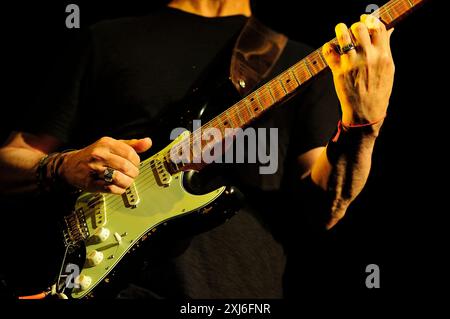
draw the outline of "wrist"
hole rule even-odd
[[[348,136],[352,136],[356,138],[367,138],[372,139],[370,138],[376,139],[378,136],[385,119],[386,115],[385,114],[377,119],[370,122],[368,121],[347,122],[344,118],[338,122],[337,129],[336,133],[332,139],[333,142],[336,142],[340,137],[340,136],[344,134]]]
[[[39,162],[36,175],[37,179],[38,191],[43,192],[63,191],[72,192],[77,189],[70,185],[63,176],[63,164],[65,161],[66,157],[71,150],[67,150],[59,153],[54,153],[44,156]]]
[[[67,165],[68,161],[70,158],[71,154],[75,152],[74,150],[68,150],[61,153],[60,156],[59,160],[59,164],[55,173],[59,180],[65,183],[70,184],[66,175],[67,169]]]
[[[348,135],[364,137],[369,138],[377,138],[379,134],[384,121],[385,116],[372,122],[368,122],[357,124],[353,122],[346,123],[342,121],[341,123],[342,131],[349,134]]]
[[[340,121],[339,121],[335,135],[328,143],[326,151],[330,163],[336,163],[343,155],[346,157],[350,156],[351,157],[357,156],[364,150],[372,150],[374,146],[380,130],[381,124],[377,123],[374,129],[374,125],[359,127],[344,127]]]

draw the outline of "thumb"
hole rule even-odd
[[[150,138],[148,136],[147,138],[139,139],[126,140],[122,140],[124,143],[132,147],[137,153],[141,153],[147,151],[152,146],[152,142]]]
[[[392,33],[393,35],[394,29],[394,28],[392,28],[388,30],[388,37],[390,40]]]

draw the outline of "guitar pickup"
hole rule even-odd
[[[94,197],[94,198],[88,205],[91,211],[93,211],[93,224],[94,222],[93,228],[97,228],[100,227],[105,226],[107,222],[106,209],[105,197],[103,194],[99,194]]]
[[[140,203],[140,199],[135,183],[133,183],[126,191],[122,196],[124,203],[126,207],[136,208],[139,203]]]
[[[152,159],[150,163],[151,168],[155,177],[156,182],[161,186],[169,186],[172,179],[172,178],[171,174],[167,171],[165,164],[164,166],[164,161],[156,159]]]

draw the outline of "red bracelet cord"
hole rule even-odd
[[[377,124],[384,120],[386,116],[386,113],[382,118],[375,121],[369,123],[359,124],[344,124],[340,119],[338,122],[337,128],[337,132],[333,138],[332,141],[336,143],[341,133],[342,129],[347,130],[348,130],[352,128],[360,128],[372,126]]]

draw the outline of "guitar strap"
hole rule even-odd
[[[251,92],[259,83],[269,75],[284,49],[287,43],[287,36],[276,32],[267,27],[254,17],[250,17],[240,33],[235,44],[232,55],[230,69],[230,79],[235,87],[242,96],[244,96]]]
[[[149,125],[148,120],[144,119],[130,123],[116,130],[114,135],[124,139],[143,135],[156,136],[161,133],[161,140],[165,141],[167,134],[166,129],[175,125],[184,125],[184,127],[191,127],[189,123],[184,123],[184,119],[201,119],[209,120],[207,116],[203,115],[206,106],[211,111],[209,115],[217,115],[227,103],[234,103],[237,96],[229,97],[228,94],[243,97],[254,90],[256,86],[268,76],[281,55],[287,42],[286,36],[276,32],[265,26],[255,18],[250,17],[239,32],[235,35],[231,39],[209,64],[192,85],[182,100],[159,112],[154,123]],[[181,114],[182,120],[172,124],[174,114]],[[221,109],[215,109],[215,99],[220,102]],[[234,93],[224,89],[236,90]],[[226,98],[232,99],[226,102]]]

